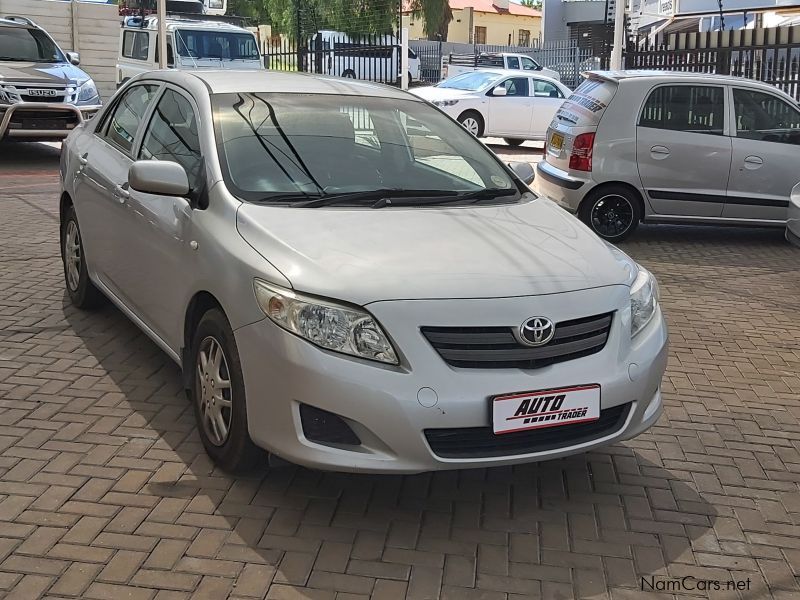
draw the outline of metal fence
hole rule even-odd
[[[626,69],[649,69],[731,75],[754,79],[774,85],[800,101],[800,27],[777,28],[712,32],[671,35],[667,40],[659,39],[654,43],[648,38],[635,40],[626,53]]]
[[[397,84],[400,71],[400,47],[394,36],[376,35],[351,36],[327,32],[321,32],[297,39],[283,36],[267,40],[261,45],[265,67],[270,70],[316,73],[382,83]]]
[[[556,41],[543,44],[536,43],[532,47],[473,44],[419,40],[412,40],[409,45],[419,57],[421,64],[421,80],[428,83],[438,83],[442,78],[442,62],[449,54],[484,53],[494,53],[507,52],[523,54],[531,57],[544,67],[557,71],[565,84],[574,88],[580,83],[582,71],[599,68],[603,58],[592,56],[590,48],[580,48],[575,40]]]

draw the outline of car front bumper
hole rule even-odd
[[[551,165],[545,161],[537,162],[536,177],[533,184],[535,192],[553,201],[573,214],[577,213],[581,202],[592,186],[590,178],[583,179],[573,176]]]
[[[101,105],[77,106],[65,103],[53,103],[24,102],[7,105],[0,105],[0,140],[11,139],[22,141],[28,139],[47,140],[56,140],[64,138],[84,121],[90,118],[100,110]]]
[[[786,239],[793,244],[800,247],[800,185],[798,185],[793,192],[789,204],[787,216]]]
[[[633,341],[630,337],[629,290],[624,286],[609,287],[547,296],[485,300],[383,301],[367,306],[389,333],[403,358],[400,366],[388,366],[325,351],[283,330],[267,319],[239,328],[235,333],[246,386],[249,433],[255,443],[284,459],[307,467],[354,472],[412,473],[437,470],[499,466],[558,458],[634,437],[654,424],[662,411],[660,386],[667,359],[667,331],[660,309],[647,326]],[[425,430],[491,427],[490,400],[492,396],[521,391],[543,390],[590,383],[601,385],[601,410],[628,404],[624,419],[597,437],[545,451],[517,453],[499,456],[447,458],[436,454],[425,436]],[[592,306],[590,314],[602,312],[610,304],[620,308],[623,299],[629,306],[615,311],[606,346],[596,354],[533,370],[456,368],[448,366],[420,333],[419,325],[409,328],[408,323],[450,325],[457,322],[486,323],[486,314],[506,315],[502,323],[521,322],[530,315],[531,306],[559,321],[587,315],[575,307]],[[362,442],[359,446],[331,446],[314,442],[305,437],[300,410],[301,403],[341,416]]]

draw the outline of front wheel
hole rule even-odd
[[[183,366],[194,371],[191,378],[190,397],[194,406],[197,424],[202,442],[206,451],[215,463],[225,470],[235,472],[247,471],[255,466],[265,453],[254,445],[249,435],[244,381],[239,357],[233,333],[226,317],[220,309],[211,309],[203,315],[194,333],[191,354],[193,362]]]
[[[482,117],[478,112],[470,110],[471,111],[466,111],[459,116],[457,120],[461,125],[476,137],[482,137],[484,130],[484,122]]]
[[[611,242],[619,242],[630,236],[637,228],[641,218],[641,210],[639,200],[633,191],[621,186],[610,186],[591,193],[581,204],[580,217],[599,237]]]
[[[524,143],[525,140],[521,139],[511,138],[503,138],[506,143],[507,144],[514,147],[519,146]]]

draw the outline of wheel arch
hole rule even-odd
[[[190,364],[189,355],[191,348],[192,334],[205,313],[212,309],[218,309],[224,314],[226,314],[221,303],[210,291],[202,290],[195,293],[189,302],[184,316],[183,345],[181,349],[181,359],[183,375],[183,381],[184,389],[188,390],[190,386],[191,369],[186,367]]]
[[[67,210],[74,205],[73,201],[71,197],[68,192],[64,191],[61,195],[59,202],[59,213],[60,223],[62,223],[66,215]]]
[[[640,211],[640,218],[639,222],[644,222],[645,218],[645,213],[646,207],[644,199],[640,190],[629,183],[621,181],[606,181],[595,186],[585,194],[578,208],[577,214],[581,214],[585,206],[596,194],[601,193],[606,189],[614,187],[621,187],[630,191],[638,202]]]

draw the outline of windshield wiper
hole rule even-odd
[[[310,208],[339,204],[374,202],[378,203],[393,198],[411,197],[416,198],[428,198],[450,196],[456,196],[456,192],[444,190],[420,190],[396,188],[384,188],[386,189],[368,190],[342,193],[326,194],[292,204],[293,207]]]
[[[372,205],[372,208],[382,208],[388,206],[416,206],[456,204],[473,204],[485,200],[491,200],[500,197],[512,196],[518,193],[518,190],[514,188],[487,188],[470,192],[453,192],[434,197],[430,195],[423,194],[405,199],[401,199],[398,201],[391,197],[384,198]]]

